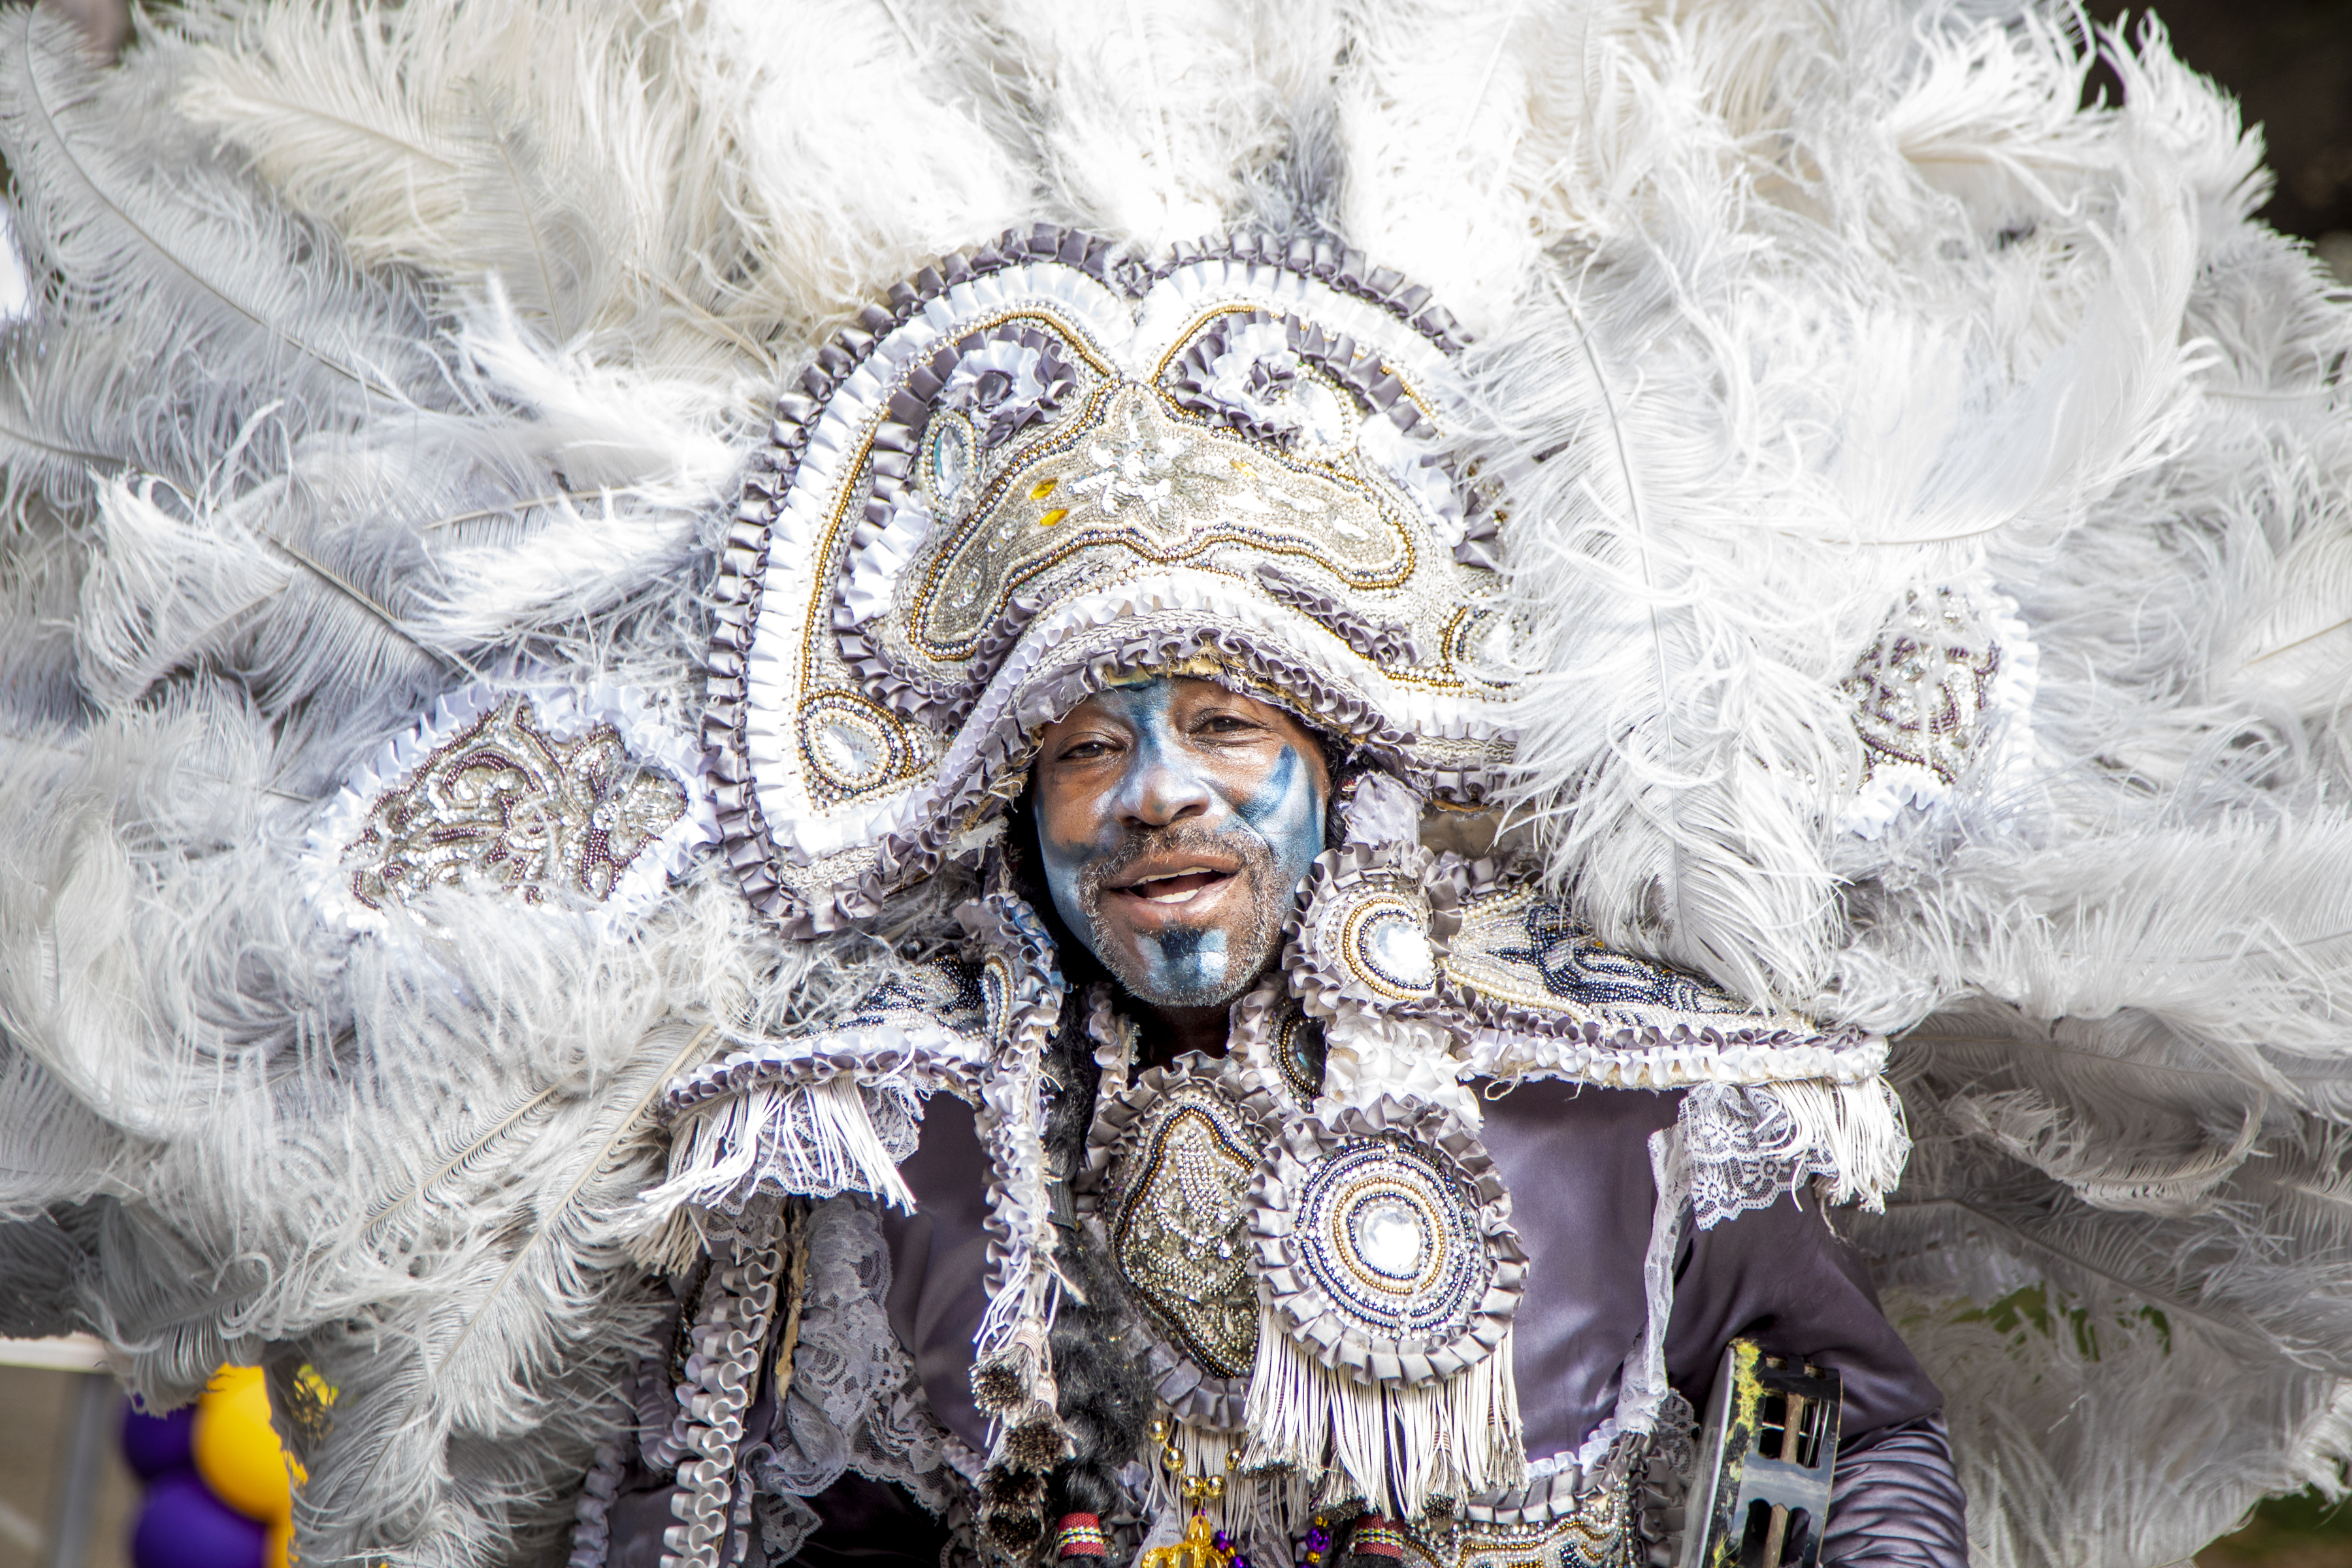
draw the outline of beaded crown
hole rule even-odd
[[[1329,245],[1239,240],[1149,269],[1082,233],[1045,226],[928,268],[835,339],[780,407],[737,514],[722,575],[707,725],[729,853],[753,900],[771,915],[815,930],[874,910],[889,893],[984,842],[1040,728],[1106,680],[1141,669],[1188,670],[1274,698],[1439,798],[1475,802],[1509,750],[1495,709],[1507,683],[1490,499],[1460,473],[1447,449],[1458,330],[1425,292]]]

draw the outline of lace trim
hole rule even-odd
[[[1704,1084],[1686,1092],[1679,1114],[1695,1223],[1702,1231],[1747,1211],[1765,1209],[1813,1176],[1838,1177],[1841,1169],[1833,1152],[1817,1143],[1780,1100],[1767,1090],[1735,1085]]]
[[[928,1406],[912,1363],[890,1328],[885,1305],[893,1278],[877,1202],[866,1194],[847,1194],[814,1205],[807,1220],[806,1284],[782,1401],[768,1441],[745,1452],[741,1473],[769,1560],[782,1563],[799,1551],[818,1520],[804,1501],[853,1470],[866,1479],[898,1485],[935,1517],[947,1517],[967,1500],[968,1485],[960,1470],[978,1468],[977,1457],[948,1433]]]

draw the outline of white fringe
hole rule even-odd
[[[1827,1197],[1833,1205],[1859,1201],[1868,1212],[1883,1212],[1885,1197],[1900,1181],[1911,1147],[1901,1100],[1883,1078],[1874,1077],[1858,1084],[1820,1079],[1777,1082],[1763,1087],[1793,1119],[1800,1131],[1799,1147],[1811,1149],[1835,1174]]]
[[[1336,1468],[1362,1496],[1399,1517],[1419,1517],[1432,1496],[1460,1500],[1526,1484],[1526,1462],[1513,1365],[1513,1341],[1508,1332],[1492,1352],[1455,1376],[1417,1384],[1362,1383],[1319,1362],[1291,1339],[1282,1320],[1268,1307],[1263,1308],[1245,1417],[1251,1436],[1244,1467],[1286,1465],[1309,1476]]]
[[[1255,1472],[1244,1468],[1249,1434],[1174,1420],[1164,1442],[1182,1458],[1182,1470],[1173,1470],[1162,1462],[1160,1450],[1146,1453],[1145,1502],[1148,1541],[1167,1521],[1171,1541],[1195,1509],[1180,1492],[1183,1479],[1222,1476],[1225,1482],[1222,1494],[1199,1504],[1214,1529],[1223,1530],[1252,1562],[1286,1562],[1292,1546],[1292,1528],[1314,1506],[1307,1474],[1293,1467]]]
[[[818,1084],[760,1087],[697,1106],[676,1123],[667,1181],[645,1193],[642,1202],[671,1213],[688,1205],[730,1211],[761,1189],[824,1197],[853,1190],[868,1192],[911,1214],[915,1198],[898,1172],[896,1159],[876,1131],[859,1087],[852,1075],[840,1075]]]

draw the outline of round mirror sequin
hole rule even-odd
[[[1398,900],[1375,897],[1351,910],[1344,927],[1344,954],[1350,968],[1375,994],[1400,1000],[1425,995],[1435,987],[1435,957],[1427,933],[1425,914]]]
[[[1259,1279],[1274,1321],[1295,1351],[1362,1383],[1414,1384],[1454,1377],[1504,1348],[1525,1284],[1527,1256],[1509,1220],[1510,1197],[1482,1143],[1454,1112],[1383,1096],[1369,1106],[1328,1103],[1285,1121],[1254,1184],[1250,1225]]]

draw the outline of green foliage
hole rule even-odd
[[[2063,1296],[2054,1300],[2045,1285],[2034,1285],[2012,1291],[1984,1306],[1957,1313],[1957,1321],[1984,1321],[1998,1331],[2011,1338],[2029,1330],[2053,1338],[2062,1324],[2072,1331],[2078,1352],[2092,1363],[2100,1360],[2099,1333],[2102,1319],[2084,1307],[2066,1305]],[[2171,1352],[2171,1331],[2168,1319],[2158,1309],[2149,1306],[2106,1320],[2121,1327],[2142,1321],[2155,1328],[2165,1353]]]

